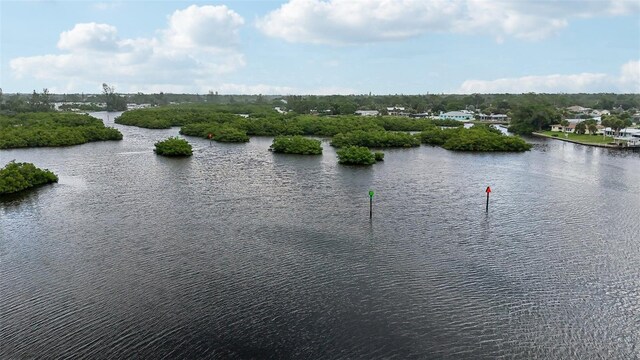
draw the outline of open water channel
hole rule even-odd
[[[60,148],[0,150],[0,165],[12,160],[30,162],[58,173],[61,182],[0,202],[0,358],[383,358],[588,358],[627,359],[640,357],[640,154],[571,144],[549,139],[532,139],[534,150],[521,154],[473,154],[452,152],[435,147],[386,150],[385,161],[366,168],[337,165],[335,152],[325,140],[323,156],[294,156],[269,153],[270,138],[252,138],[248,144],[222,144],[189,137],[195,155],[185,160],[155,156],[152,143],[178,133],[178,129],[150,130],[112,124],[115,114],[95,113],[124,134],[124,140]],[[489,214],[485,213],[485,187],[492,186]],[[369,218],[369,189],[375,190],[372,222]]]

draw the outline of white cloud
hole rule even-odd
[[[614,75],[599,73],[586,73],[562,75],[558,74],[537,76],[527,76],[515,78],[504,78],[493,80],[465,80],[457,92],[462,93],[525,93],[529,92],[546,93],[554,93],[565,92],[569,93],[592,92],[640,93],[640,61],[630,61],[622,66],[619,75]]]
[[[102,51],[112,51],[117,49],[117,29],[113,26],[105,24],[89,23],[76,24],[72,30],[66,31],[61,33],[57,46],[60,50],[79,51],[93,50]]]
[[[568,25],[571,18],[610,15],[627,15],[640,13],[640,6],[636,0],[597,0],[577,1],[555,0],[541,1],[535,0],[374,0],[291,0],[257,21],[256,26],[266,35],[283,39],[290,42],[326,44],[351,44],[404,39],[428,33],[448,32],[463,33],[485,33],[493,36],[500,42],[505,36],[529,40],[539,40],[552,35]]]
[[[238,28],[244,24],[244,19],[239,15],[225,6],[201,6],[192,5],[183,10],[177,10],[169,17],[169,29],[164,32],[165,39],[169,42],[172,47],[185,48],[201,47],[212,48],[224,48],[236,45],[238,41]]]
[[[76,24],[72,29],[61,33],[57,46],[64,53],[15,58],[10,61],[10,67],[17,78],[29,77],[69,84],[93,84],[92,88],[99,88],[103,82],[118,84],[120,91],[138,91],[133,84],[173,85],[194,91],[198,82],[213,83],[219,82],[219,76],[235,71],[245,65],[244,55],[238,50],[238,32],[244,21],[242,17],[225,6],[193,6],[175,11],[169,18],[167,28],[157,32],[158,36],[150,38],[119,38],[116,27],[106,24],[88,23]],[[67,88],[66,84],[58,86]]]
[[[640,93],[640,60],[636,61],[630,61],[624,64],[621,69],[621,73],[618,81],[621,87],[624,91],[636,93]]]

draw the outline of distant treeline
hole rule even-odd
[[[0,114],[0,149],[11,148],[57,146],[75,145],[93,141],[114,140],[122,140],[122,134],[114,128],[105,127],[102,121],[98,119],[85,114],[79,114],[51,112],[39,113]]]
[[[357,110],[380,110],[384,115],[387,107],[397,106],[404,107],[407,112],[412,113],[451,111],[465,109],[481,110],[485,113],[497,113],[506,114],[514,107],[527,101],[530,97],[534,96],[557,108],[563,108],[574,105],[592,108],[609,110],[618,109],[627,110],[640,107],[640,94],[613,94],[609,93],[595,94],[472,94],[468,95],[452,94],[396,95],[338,95],[322,96],[308,95],[304,96],[294,95],[283,96],[269,95],[220,95],[213,91],[206,94],[172,94],[163,92],[152,94],[115,94],[114,89],[107,86],[101,94],[47,94],[49,102],[83,102],[106,103],[113,102],[114,94],[122,97],[122,101],[127,103],[161,105],[180,103],[228,105],[240,105],[244,104],[265,105],[269,107],[279,106],[300,114],[305,114],[315,110],[321,113],[335,115],[353,114]],[[33,94],[0,94],[0,110],[9,103],[21,100],[26,108]]]

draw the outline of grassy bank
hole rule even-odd
[[[535,133],[541,135],[562,140],[567,140],[573,142],[589,145],[605,145],[609,144],[613,142],[613,138],[608,136],[603,137],[602,135],[587,135],[568,133],[564,133],[548,131],[542,131]]]

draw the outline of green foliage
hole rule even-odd
[[[123,135],[116,129],[105,127],[102,121],[88,115],[51,112],[45,113],[22,113],[10,115],[0,115],[0,149],[9,148],[54,146],[65,146],[81,144],[94,141],[121,140]]]
[[[38,93],[34,90],[32,95],[29,101],[29,112],[45,112],[54,111],[54,107],[51,101],[49,90],[45,88],[42,93]]]
[[[430,145],[440,146],[444,144],[448,139],[458,134],[461,128],[453,129],[443,129],[436,127],[432,127],[425,130],[418,135],[422,143]]]
[[[475,151],[479,152],[494,151],[501,151],[520,152],[530,150],[531,146],[519,137],[503,135],[499,130],[483,125],[476,125],[471,128],[446,129],[444,130],[437,128],[430,129],[421,133],[420,137],[423,143],[434,145],[439,145],[448,150],[463,151]]]
[[[105,98],[106,108],[107,111],[123,111],[127,110],[127,102],[126,98],[119,95],[115,92],[115,88],[104,83],[103,84],[103,94]]]
[[[15,163],[13,160],[0,170],[0,195],[5,194],[13,193],[41,185],[58,181],[58,177],[53,173],[47,170],[43,170],[36,167],[30,163]]]
[[[279,136],[275,137],[270,148],[275,152],[282,153],[296,154],[313,155],[317,155],[322,154],[322,149],[321,142],[318,140],[306,138],[302,136],[297,135],[295,136]]]
[[[155,143],[155,148],[154,150],[156,154],[166,156],[192,156],[192,148],[190,144],[185,140],[177,137],[171,137],[167,139]]]
[[[339,149],[337,152],[338,159],[340,164],[353,165],[370,165],[375,163],[376,161],[375,155],[367,147],[353,146],[349,146]]]
[[[584,121],[576,124],[575,130],[574,130],[576,134],[585,134],[585,133],[587,129],[587,125]]]
[[[243,118],[235,114],[248,114],[252,117],[259,118],[269,116],[276,116],[279,114],[268,107],[262,106],[240,105],[213,105],[191,104],[185,104],[181,105],[173,105],[133,110],[127,111],[114,120],[119,124],[158,129],[197,123],[206,123],[229,124],[235,121],[242,123]]]
[[[220,142],[236,143],[245,142],[249,142],[249,136],[244,131],[228,126],[222,126],[217,132],[213,134],[213,140]]]
[[[357,130],[352,132],[336,134],[332,139],[331,145],[337,147],[353,146],[376,147],[380,148],[389,147],[412,147],[421,145],[419,139],[415,136],[407,133],[399,132],[375,131],[367,131]]]
[[[615,130],[617,134],[622,129],[628,127],[632,125],[632,121],[629,117],[625,117],[613,115],[608,116],[602,118],[601,124],[606,127],[609,127]]]
[[[374,152],[374,157],[376,161],[384,161],[384,153],[382,152]]]
[[[559,122],[561,117],[559,112],[551,105],[539,97],[530,95],[525,103],[520,104],[513,109],[509,131],[521,135],[531,134],[532,132],[547,129],[553,124]]]
[[[433,123],[433,125],[441,127],[463,127],[464,123],[461,122],[456,120],[450,119],[431,119],[433,120],[429,120]]]
[[[191,123],[183,126],[180,130],[180,134],[192,136],[196,136],[205,138],[209,138],[209,134],[211,134],[211,139],[220,142],[248,142],[249,138],[245,131],[241,129],[235,128],[229,125],[216,123]]]

